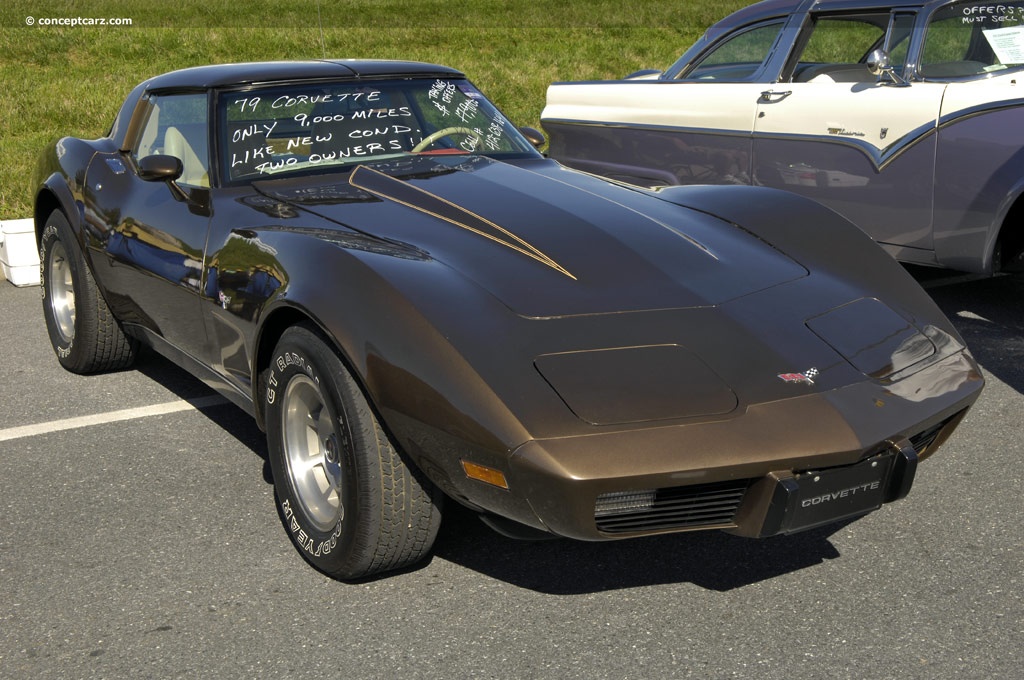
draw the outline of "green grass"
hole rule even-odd
[[[269,0],[75,1],[8,0],[0,11],[0,220],[30,216],[35,187],[31,185],[38,156],[47,145],[61,136],[97,137],[104,135],[124,96],[140,81],[166,71],[203,64],[261,60],[321,58],[378,58],[419,60],[445,64],[463,70],[516,124],[538,126],[547,86],[551,81],[616,78],[642,68],[665,68],[713,22],[747,3],[743,0],[708,3],[703,0],[650,0],[640,3],[605,0],[346,0]],[[131,18],[132,26],[40,26],[40,18]],[[25,25],[31,15],[36,25]],[[324,28],[319,30],[318,11]]]

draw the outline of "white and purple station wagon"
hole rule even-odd
[[[665,72],[641,72],[619,81],[555,83],[549,87],[542,121],[550,137],[549,155],[570,166],[643,186],[749,183],[786,189],[816,199],[848,217],[900,261],[986,274],[1024,269],[1024,2],[936,1],[883,5],[867,0],[767,0],[738,11],[714,25]]]

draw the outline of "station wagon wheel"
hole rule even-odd
[[[440,523],[440,492],[405,459],[389,439],[359,387],[333,348],[316,329],[302,325],[287,329],[278,342],[264,376],[268,448],[279,512],[290,538],[304,558],[321,571],[340,579],[358,578],[411,565],[429,554]]]
[[[439,130],[431,134],[424,138],[411,149],[412,153],[418,153],[423,151],[437,141],[453,134],[459,134],[475,138],[479,144],[479,134],[471,128],[465,127],[448,127]]]
[[[125,368],[133,362],[137,349],[137,342],[124,333],[105,301],[84,259],[79,245],[64,214],[56,209],[47,219],[41,237],[40,253],[43,312],[50,341],[61,365],[72,372],[84,373]]]

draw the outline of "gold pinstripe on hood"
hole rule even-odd
[[[387,199],[445,221],[501,244],[541,263],[576,281],[575,276],[549,256],[522,238],[497,224],[465,208],[425,190],[366,166],[360,166],[351,172],[349,183],[356,187],[379,197]]]

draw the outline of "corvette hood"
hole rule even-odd
[[[543,173],[553,165],[542,161],[534,168],[493,161],[483,156],[423,156],[359,166],[347,175],[256,183],[258,191],[356,230],[385,239],[410,244],[474,280],[520,315],[536,318],[716,305],[806,275],[806,269],[780,251],[730,223],[609,184],[598,194],[563,178]]]

